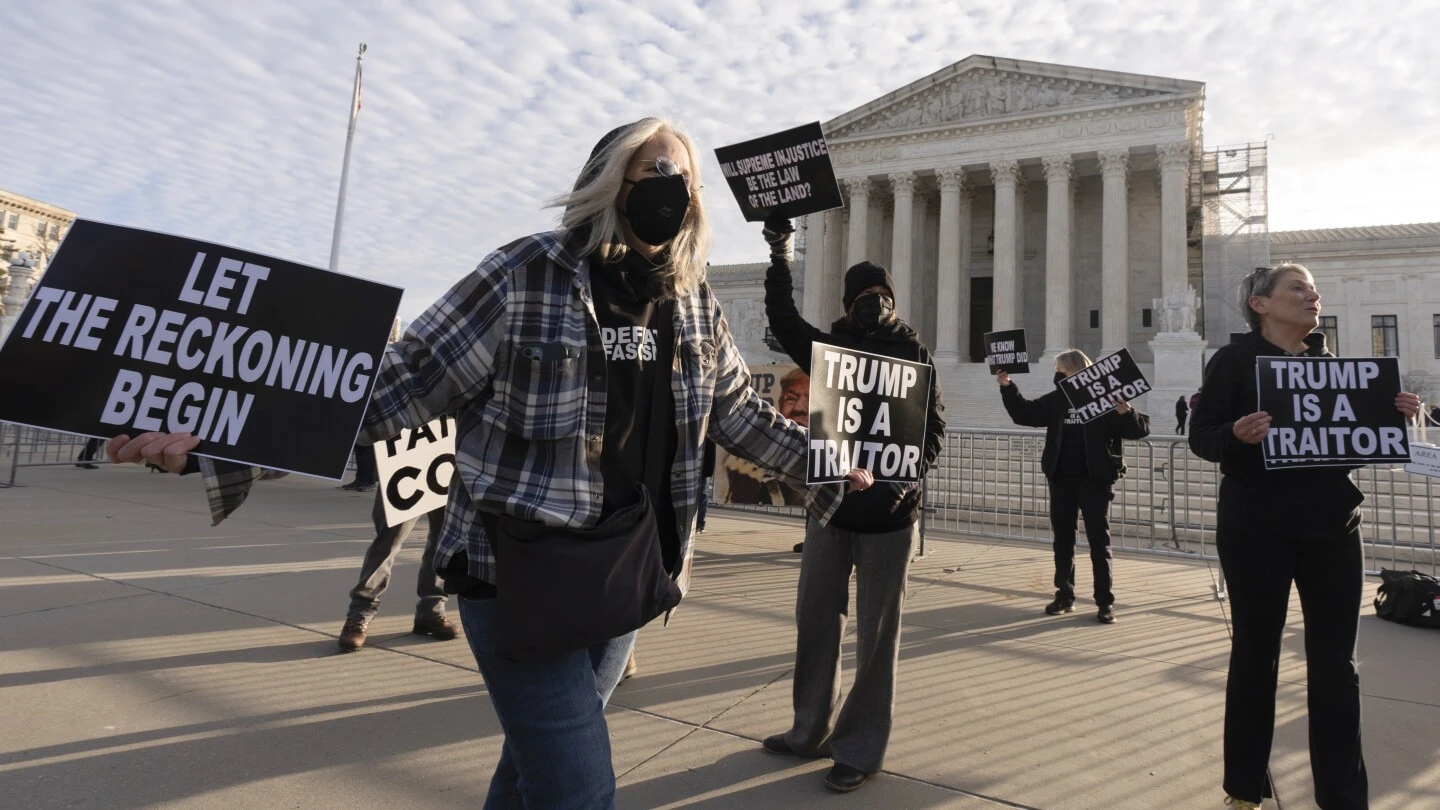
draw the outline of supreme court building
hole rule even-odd
[[[974,55],[823,124],[846,206],[798,222],[796,273],[806,318],[823,329],[840,316],[844,269],[863,259],[886,265],[895,280],[898,310],[933,350],[949,408],[960,408],[958,425],[1008,424],[983,358],[982,333],[999,329],[1026,328],[1033,373],[1015,379],[1028,396],[1050,391],[1053,357],[1066,347],[1079,347],[1093,358],[1127,346],[1155,388],[1139,405],[1165,419],[1175,400],[1198,389],[1207,353],[1244,328],[1232,300],[1240,277],[1255,266],[1269,263],[1269,236],[1265,224],[1265,157],[1263,144],[1207,151],[1201,139],[1205,86],[1199,82]],[[711,267],[710,278],[748,360],[759,364],[781,359],[764,340],[762,263]]]

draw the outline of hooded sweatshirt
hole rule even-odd
[[[897,318],[873,333],[862,329],[847,316],[836,321],[827,333],[806,322],[793,303],[793,282],[789,262],[783,258],[772,256],[772,264],[767,271],[765,305],[771,331],[794,363],[808,372],[811,367],[812,344],[818,342],[932,365],[931,355],[913,330]],[[862,533],[880,533],[902,529],[919,520],[920,494],[918,485],[881,482],[864,491],[847,493],[830,524],[843,530]],[[932,383],[924,444],[919,472],[922,479],[939,454],[943,445],[945,425],[937,375],[931,374]]]
[[[1191,414],[1189,445],[1199,457],[1220,464],[1222,478],[1217,509],[1219,528],[1259,529],[1300,541],[1342,540],[1359,524],[1363,495],[1350,476],[1353,466],[1265,470],[1261,446],[1243,443],[1232,433],[1235,421],[1258,410],[1256,367],[1259,356],[1291,356],[1288,352],[1268,342],[1257,330],[1219,349],[1207,365],[1199,399]],[[1329,356],[1323,333],[1313,332],[1304,339],[1307,347],[1302,356]]]
[[[1001,388],[1002,402],[1016,425],[1045,428],[1047,432],[1041,459],[1042,470],[1048,478],[1084,478],[1110,485],[1126,473],[1123,457],[1122,439],[1139,440],[1150,434],[1149,417],[1134,408],[1124,415],[1113,410],[1088,423],[1079,424],[1065,394],[1057,388],[1034,400],[1026,400],[1013,383]]]

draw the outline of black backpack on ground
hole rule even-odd
[[[1378,588],[1374,604],[1377,616],[1397,623],[1440,628],[1440,579],[1414,571],[1399,571],[1381,570],[1382,583]]]

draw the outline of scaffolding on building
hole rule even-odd
[[[1202,239],[1203,319],[1206,339],[1212,348],[1227,344],[1232,333],[1248,331],[1237,302],[1239,284],[1255,267],[1268,266],[1270,262],[1267,184],[1267,148],[1264,142],[1224,147],[1203,151],[1200,167],[1200,192],[1203,223]]]

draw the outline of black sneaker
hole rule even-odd
[[[1063,601],[1058,598],[1044,608],[1046,615],[1058,615],[1071,612],[1073,611],[1073,603]]]
[[[1112,606],[1104,606],[1099,608],[1097,616],[1097,622],[1104,624],[1113,624],[1116,620],[1115,614]]]

